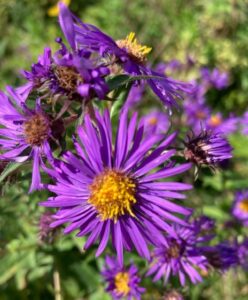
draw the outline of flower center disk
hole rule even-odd
[[[76,92],[76,91],[78,84],[82,83],[84,81],[83,80],[81,76],[77,71],[76,69],[72,67],[60,66],[56,66],[55,71],[54,71],[60,87],[69,92]]]
[[[24,130],[25,138],[27,143],[33,146],[40,146],[46,139],[47,141],[49,130],[49,120],[44,116],[40,114],[39,114],[32,116],[29,120],[24,123]]]
[[[109,219],[113,220],[116,222],[119,216],[127,214],[134,216],[132,209],[133,204],[135,204],[137,200],[136,201],[135,195],[136,185],[133,179],[118,171],[112,170],[105,170],[104,172],[95,177],[92,183],[89,187],[90,192],[90,196],[87,202],[95,207],[102,221]]]
[[[248,213],[248,199],[246,199],[242,200],[239,204],[239,207],[243,212]]]
[[[129,291],[130,291],[129,282],[129,276],[127,272],[119,272],[115,277],[115,285],[116,291],[124,296],[128,295]]]
[[[173,241],[167,251],[166,254],[169,258],[173,258],[175,259],[179,257],[180,255],[180,247],[176,241]]]
[[[152,48],[140,44],[135,37],[135,33],[133,32],[131,32],[125,39],[117,40],[116,43],[120,49],[125,49],[130,57],[130,58],[139,63],[143,63],[146,59],[147,54],[148,54],[151,52]]]

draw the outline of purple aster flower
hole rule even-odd
[[[209,266],[212,266],[213,268],[223,272],[227,270],[232,267],[234,267],[238,265],[238,255],[237,248],[235,245],[228,242],[224,242],[214,246],[204,247],[202,247],[202,252],[205,256],[207,259]]]
[[[131,88],[127,98],[124,105],[126,109],[131,108],[132,108],[140,102],[142,98],[142,96],[144,92],[145,86],[144,82],[138,82],[140,83],[135,83]]]
[[[232,157],[232,148],[226,139],[222,135],[217,133],[212,133],[211,131],[207,131],[203,130],[197,137],[192,132],[191,136],[188,136],[188,140],[185,144],[185,148],[184,153],[186,159],[194,163],[198,166],[203,165],[209,166],[210,168],[214,168],[218,166],[221,161],[228,159]]]
[[[102,272],[102,275],[108,284],[106,291],[110,293],[114,300],[122,299],[126,298],[128,300],[137,299],[137,300],[141,299],[141,294],[145,292],[145,288],[139,286],[141,280],[137,273],[138,273],[138,269],[133,263],[127,268],[120,265],[118,261],[113,257],[107,256],[105,260],[105,266]]]
[[[53,122],[49,116],[44,113],[40,106],[39,100],[36,101],[36,105],[34,109],[29,109],[24,103],[22,98],[14,92],[12,88],[8,87],[8,91],[12,96],[14,103],[12,103],[8,97],[2,92],[0,92],[0,99],[1,103],[0,110],[0,125],[1,123],[0,134],[1,137],[0,142],[1,151],[0,160],[9,160],[18,162],[33,161],[32,184],[31,182],[30,192],[36,189],[39,189],[41,181],[39,168],[44,157],[52,161],[52,152],[49,143],[49,141],[53,136],[52,128]]]
[[[207,68],[202,68],[201,71],[201,77],[203,81],[203,84],[211,85],[212,86],[219,90],[223,89],[227,87],[229,83],[229,78],[228,73],[224,72],[222,73],[216,68],[211,71]]]
[[[237,243],[236,242],[237,247],[239,262],[239,264],[247,273],[248,269],[248,240],[246,237],[243,242],[239,244]]]
[[[208,117],[205,125],[203,125],[207,130],[211,130],[213,132],[218,132],[223,134],[226,135],[233,133],[237,130],[238,123],[239,119],[238,118],[233,116],[229,116],[229,117],[224,119],[220,112],[216,114],[213,114]]]
[[[66,223],[71,223],[63,232],[68,233],[79,229],[78,236],[90,235],[84,247],[87,249],[99,238],[99,245],[96,255],[100,255],[106,247],[110,234],[121,265],[123,260],[123,247],[130,252],[134,246],[141,257],[150,258],[148,244],[157,244],[165,239],[161,232],[165,231],[171,235],[175,234],[173,228],[167,223],[176,222],[183,224],[187,223],[172,213],[177,213],[188,216],[192,211],[175,203],[171,198],[178,199],[186,198],[179,192],[192,188],[188,184],[173,182],[163,182],[159,180],[168,178],[174,175],[183,173],[191,167],[189,163],[175,166],[170,159],[174,154],[176,150],[166,150],[176,136],[175,133],[166,137],[161,135],[144,136],[144,126],[137,124],[137,113],[133,114],[128,123],[128,110],[123,110],[119,117],[119,123],[114,147],[112,143],[112,131],[109,113],[107,109],[102,117],[96,110],[96,116],[95,127],[91,122],[90,117],[86,114],[84,126],[78,127],[78,135],[81,142],[74,141],[77,155],[67,151],[64,156],[65,162],[60,161],[54,170],[46,170],[57,182],[53,185],[48,185],[48,189],[57,194],[41,204],[45,206],[60,208],[55,217],[56,221],[52,223],[53,227]]]
[[[146,134],[162,133],[166,133],[168,130],[170,126],[170,121],[167,114],[165,112],[157,111],[159,110],[154,110],[149,113],[145,115],[141,118],[141,123],[143,124],[144,128]]]
[[[121,65],[123,69],[127,74],[136,75],[141,75],[159,77],[147,80],[152,90],[161,100],[165,104],[170,107],[176,105],[176,98],[182,99],[182,93],[186,93],[191,91],[191,85],[177,81],[151,69],[145,65],[147,56],[151,49],[151,48],[140,44],[135,37],[135,33],[131,32],[125,39],[114,41],[112,38],[101,31],[96,27],[92,25],[83,23],[77,18],[73,16],[67,7],[61,3],[60,8],[61,19],[70,20],[70,21],[74,20],[75,23],[68,24],[67,31],[67,35],[75,39],[80,46],[88,50],[99,53],[103,58],[104,60],[108,60],[107,64],[110,65],[116,64]]]
[[[147,272],[147,276],[150,275],[155,274],[153,281],[160,280],[163,276],[164,280],[164,284],[166,284],[171,276],[179,276],[180,283],[185,286],[186,279],[186,275],[190,278],[191,282],[195,284],[203,280],[197,270],[206,271],[207,261],[205,257],[202,254],[198,245],[199,241],[196,233],[194,228],[187,227],[183,227],[177,224],[174,228],[176,232],[176,237],[166,237],[166,243],[160,246],[155,248],[153,256],[153,260],[150,267],[149,271]]]
[[[61,28],[71,48],[72,49],[67,48],[60,38],[56,40],[60,45],[60,49],[52,56],[50,48],[45,48],[43,55],[40,56],[37,63],[33,65],[31,71],[24,71],[22,72],[24,76],[28,81],[25,85],[18,88],[17,91],[25,99],[30,92],[35,90],[46,96],[62,95],[66,96],[69,100],[85,99],[87,100],[96,97],[104,99],[109,90],[104,78],[110,73],[109,69],[103,65],[99,65],[96,59],[90,59],[90,52],[80,49],[79,48],[75,41],[71,15],[62,9],[60,13],[59,20]]]
[[[232,215],[238,220],[245,226],[248,226],[248,190],[244,190],[246,191],[241,191],[237,192],[235,197],[232,209]]]
[[[242,133],[246,135],[248,135],[248,112],[245,112],[244,116],[242,117],[240,121],[242,129]]]

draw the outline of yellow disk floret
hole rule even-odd
[[[92,184],[89,187],[90,192],[90,196],[88,202],[94,206],[98,213],[102,221],[109,219],[111,219],[116,222],[119,216],[127,214],[134,216],[132,209],[132,205],[136,203],[135,192],[136,185],[133,179],[118,171],[112,170],[105,170],[104,172],[95,177]]]
[[[221,117],[217,115],[213,115],[212,117],[211,115],[210,122],[209,121],[210,125],[216,127],[214,126],[219,126],[222,122],[222,121]]]
[[[127,296],[130,290],[129,283],[129,274],[126,272],[119,272],[115,277],[115,288],[116,292],[123,295],[123,296]]]
[[[141,63],[145,61],[146,59],[147,54],[148,54],[151,52],[152,48],[140,44],[135,37],[135,33],[133,32],[131,32],[125,39],[117,40],[116,42],[119,47],[126,50],[129,55],[131,58],[139,63]]]
[[[241,201],[238,205],[240,209],[241,210],[246,213],[248,213],[248,199],[245,199]]]

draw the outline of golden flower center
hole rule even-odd
[[[248,199],[245,199],[241,201],[238,205],[241,210],[246,213],[248,213]]]
[[[220,125],[222,122],[222,120],[220,116],[215,115],[211,116],[210,121],[210,123],[209,121],[210,125],[215,127]]]
[[[116,291],[124,296],[127,296],[130,290],[129,283],[129,274],[126,272],[121,272],[117,273],[114,280],[115,282],[115,287]]]
[[[180,255],[180,247],[177,243],[176,241],[173,241],[169,248],[168,249],[166,253],[169,258],[175,258],[175,259],[179,257]]]
[[[122,215],[127,214],[134,216],[132,210],[132,206],[136,203],[135,192],[136,185],[133,180],[122,173],[118,171],[112,170],[105,170],[104,172],[94,178],[93,183],[89,186],[90,196],[88,202],[94,206],[98,213],[102,221],[110,219],[117,221],[118,217]]]
[[[133,32],[131,32],[125,39],[117,40],[116,43],[120,49],[125,49],[131,58],[135,61],[139,63],[143,63],[146,59],[147,54],[149,54],[152,49],[151,47],[148,47],[139,43],[135,37],[135,33]]]
[[[152,126],[154,126],[158,123],[158,119],[156,117],[152,117],[148,120],[148,124]]]
[[[50,125],[49,127],[49,121],[46,117],[41,114],[37,114],[33,116],[30,119],[24,123],[24,130],[25,138],[27,143],[33,146],[40,146],[48,137]]]
[[[54,71],[60,87],[70,92],[76,92],[78,84],[82,83],[84,81],[83,80],[82,76],[78,73],[76,69],[72,67],[60,66],[56,66],[55,71]]]

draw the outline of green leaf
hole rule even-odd
[[[5,168],[3,172],[1,173],[0,178],[0,183],[4,181],[3,180],[7,177],[12,173],[18,169],[20,167],[21,163],[11,162],[5,167]]]

